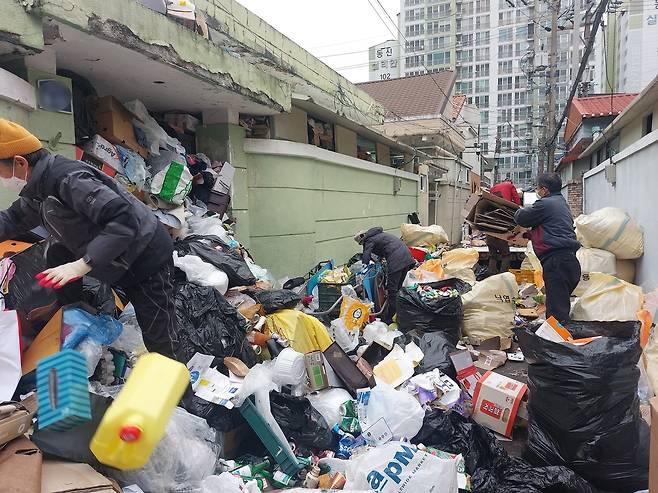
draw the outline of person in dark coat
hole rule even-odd
[[[0,212],[0,241],[8,240],[42,225],[50,234],[46,254],[46,262],[49,268],[39,275],[39,282],[42,286],[56,289],[60,306],[82,300],[82,277],[88,275],[102,282],[122,288],[134,307],[147,349],[170,357],[174,355],[172,340],[176,322],[173,285],[171,279],[173,271],[173,241],[154,214],[115,180],[89,165],[53,154],[42,148],[41,142],[21,126],[8,120],[0,119],[0,186],[19,195],[17,199],[7,210]]]
[[[560,176],[556,172],[539,175],[536,193],[540,198],[530,206],[517,210],[515,214],[515,222],[522,227],[531,228],[530,235],[534,251],[542,265],[544,282],[546,291],[546,317],[554,316],[559,322],[569,320],[570,306],[570,297],[580,280],[581,268],[575,252],[581,247],[575,235],[573,217],[566,201],[561,192],[562,184]]]
[[[362,262],[366,267],[370,262],[373,254],[385,259],[387,264],[387,276],[386,289],[388,302],[386,312],[382,315],[382,319],[385,323],[390,324],[396,312],[397,294],[401,287],[408,271],[412,269],[416,263],[407,246],[398,238],[393,235],[384,232],[382,227],[374,227],[366,231],[361,231],[355,235],[355,241],[363,246]]]

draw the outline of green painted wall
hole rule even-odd
[[[0,24],[0,35],[26,52],[40,52],[43,48],[44,44],[42,28],[40,19],[27,13],[18,0],[3,0],[1,7]]]
[[[276,277],[302,275],[321,260],[332,259],[343,263],[360,249],[353,240],[354,232],[377,225],[399,236],[399,225],[406,221],[406,214],[417,210],[417,181],[402,179],[402,190],[393,196],[393,176],[345,166],[326,161],[304,157],[257,154],[248,154],[249,207],[251,251],[258,263],[271,270]]]

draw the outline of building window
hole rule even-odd
[[[499,24],[500,26],[504,26],[512,24],[513,20],[513,12],[511,11],[506,11],[504,12],[499,12]]]
[[[511,90],[512,88],[512,78],[511,76],[509,77],[499,77],[498,80],[498,91]]]
[[[484,109],[489,108],[489,96],[487,95],[485,96],[476,96],[474,99],[474,104],[480,109]]]
[[[443,18],[447,17],[451,15],[451,7],[450,3],[443,3],[438,6],[439,8],[439,17]]]
[[[314,117],[309,116],[307,119],[307,126],[308,142],[318,147],[332,151],[335,151],[334,130],[334,124],[326,122]]]
[[[412,53],[423,52],[425,48],[424,40],[415,40],[413,41],[407,41],[406,45],[406,49],[407,53]]]
[[[481,13],[488,12],[490,9],[490,0],[476,0],[475,4],[477,13]]]
[[[413,56],[410,56],[405,58],[405,66],[408,68],[419,67],[424,65],[424,55],[417,55]]]
[[[489,79],[479,79],[481,80],[476,80],[475,87],[475,93],[488,93],[489,91]]]
[[[487,15],[483,15],[479,16],[476,17],[476,29],[489,29],[490,25],[490,17],[487,13]]]
[[[475,76],[476,78],[485,77],[489,77],[490,73],[489,65],[490,64],[487,63],[483,64],[479,64],[475,66]]]
[[[473,82],[471,81],[462,81],[457,83],[457,85],[456,92],[461,93],[468,94],[472,94],[473,92]]]
[[[463,32],[472,31],[474,25],[472,16],[467,18],[461,19],[457,19],[456,22],[456,31],[459,32]]]
[[[514,121],[528,122],[531,120],[532,116],[532,112],[530,107],[521,107],[523,108],[518,108],[514,109]]]
[[[481,32],[477,32],[476,35],[476,45],[480,46],[483,45],[488,45],[490,41],[490,35],[489,31],[485,31]]]
[[[405,11],[405,21],[409,22],[410,21],[416,21],[424,18],[425,9],[423,8],[420,8],[416,9],[410,9]]]
[[[357,134],[357,157],[360,159],[377,163],[376,143]]]
[[[412,25],[406,26],[405,30],[406,34],[406,37],[415,37],[424,34],[424,25],[422,24],[416,24]]]
[[[489,111],[480,111],[480,123],[484,125],[488,124],[489,122]]]
[[[502,94],[498,94],[498,106],[512,106],[512,93],[506,93]]]
[[[489,47],[485,47],[487,48],[477,48],[476,51],[476,61],[488,61],[490,56]]]
[[[515,89],[527,89],[527,80],[525,76],[516,76],[514,77],[515,81]]]
[[[498,113],[500,123],[501,122],[507,122],[511,120],[512,118],[512,109],[500,109]]]
[[[422,0],[405,0],[404,6],[407,7],[413,6],[420,5],[421,1]]]
[[[457,68],[457,72],[459,80],[460,79],[469,79],[473,78],[473,67],[472,65],[470,66],[462,66]]]
[[[501,43],[505,42],[509,42],[513,40],[513,29],[510,27],[499,28],[499,32],[498,41]]]
[[[473,35],[472,33],[470,34],[465,34],[457,35],[457,39],[460,46],[464,47],[468,47],[473,45]]]
[[[449,37],[445,36],[431,38],[430,49],[434,50],[446,48],[449,44]]]
[[[528,25],[524,25],[516,28],[516,37],[522,39],[528,39],[529,29]]]
[[[511,74],[513,70],[513,64],[511,60],[507,60],[509,61],[504,61],[498,62],[498,70],[499,74],[503,75],[506,74]]]
[[[653,113],[649,113],[643,120],[643,131],[642,135],[644,136],[647,135],[653,131]]]
[[[472,49],[470,50],[461,50],[457,51],[457,61],[460,62],[472,62],[473,60],[473,51]]]
[[[428,61],[431,59],[433,65],[441,65],[450,64],[451,60],[450,51],[444,52],[436,52],[429,56],[428,57]]]
[[[504,45],[499,45],[498,48],[498,57],[501,58],[512,58],[513,56],[513,45],[511,44],[506,44]]]
[[[516,92],[514,96],[514,99],[515,105],[527,105],[528,103],[529,98],[528,96],[528,92]]]

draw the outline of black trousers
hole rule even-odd
[[[548,259],[542,260],[543,276],[546,294],[546,317],[554,316],[560,322],[569,320],[570,308],[570,296],[580,281],[581,271],[580,264],[574,252],[561,252],[551,255]]]
[[[490,236],[486,236],[486,241],[489,252],[489,256],[488,271],[491,276],[509,271],[511,263],[511,256],[509,244],[505,240]],[[500,261],[500,269],[498,264]]]
[[[151,352],[155,352],[173,358],[174,354],[171,337],[175,332],[176,318],[175,314],[174,291],[172,282],[173,260],[170,259],[160,270],[143,280],[134,284],[128,285],[117,284],[125,293],[135,310],[137,320],[141,329],[145,346]],[[46,253],[46,261],[49,268],[54,267],[77,260],[73,254],[66,247],[59,243],[53,243],[48,246]],[[83,292],[82,279],[68,284],[56,291],[59,304],[64,305],[77,302],[82,300]]]
[[[382,315],[382,321],[388,324],[392,323],[393,317],[396,313],[398,292],[401,288],[407,273],[415,266],[412,264],[407,267],[392,272],[388,272],[386,285],[387,299],[387,306],[385,311]]]

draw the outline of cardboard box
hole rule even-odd
[[[97,312],[90,306],[84,303],[76,303],[59,309],[40,332],[32,343],[28,348],[23,355],[22,366],[22,374],[25,375],[36,369],[38,361],[44,358],[60,351],[62,342],[61,333],[63,322],[63,310],[67,308],[79,308],[95,315]]]
[[[116,169],[107,164],[86,152],[81,152],[80,157],[79,155],[78,160],[95,168],[100,170],[107,175],[114,178],[117,174]]]
[[[650,451],[649,480],[649,492],[652,493],[658,492],[658,426],[651,428]],[[653,397],[650,402],[651,412],[651,423],[658,424],[658,397]]]
[[[96,132],[112,144],[119,145],[130,149],[138,153],[145,159],[148,157],[148,150],[138,144],[134,133],[133,124],[133,120],[137,117],[130,112],[115,98],[111,96],[105,96],[97,100],[92,106],[93,107],[94,123]]]
[[[488,235],[502,239],[507,240],[510,245],[517,246],[526,246],[529,240],[522,236],[527,230],[516,225],[512,216],[505,218],[501,217],[494,223],[502,228],[502,230],[493,228],[490,223],[478,221],[478,217],[482,214],[489,214],[497,209],[501,209],[512,215],[520,206],[483,190],[478,193],[471,195],[464,208],[463,215],[466,221],[475,229],[484,232]]]
[[[123,173],[123,166],[122,166],[119,154],[115,146],[101,136],[97,134],[84,146],[84,151],[104,163],[110,166],[115,170]]]
[[[42,454],[38,447],[25,436],[14,439],[0,450],[0,478],[2,478],[2,483],[0,486],[0,492],[23,493],[39,493],[41,489]]]
[[[68,462],[53,460],[46,460],[43,462],[41,484],[41,493],[121,493],[121,489],[112,481],[94,470],[91,466],[87,464]]]
[[[313,351],[305,355],[305,364],[311,390],[314,391],[321,390],[327,388],[329,384],[325,367],[323,353],[320,351]]]
[[[28,432],[32,424],[32,420],[37,408],[36,401],[36,394],[35,394],[21,402],[3,402],[0,406],[0,446]]]
[[[450,354],[450,358],[457,373],[457,380],[471,396],[473,396],[478,382],[481,377],[476,368],[470,353],[468,350],[462,350]]]
[[[488,370],[477,383],[473,400],[473,419],[480,424],[511,439],[514,422],[517,416],[519,407],[527,390],[527,385],[518,381]]]

